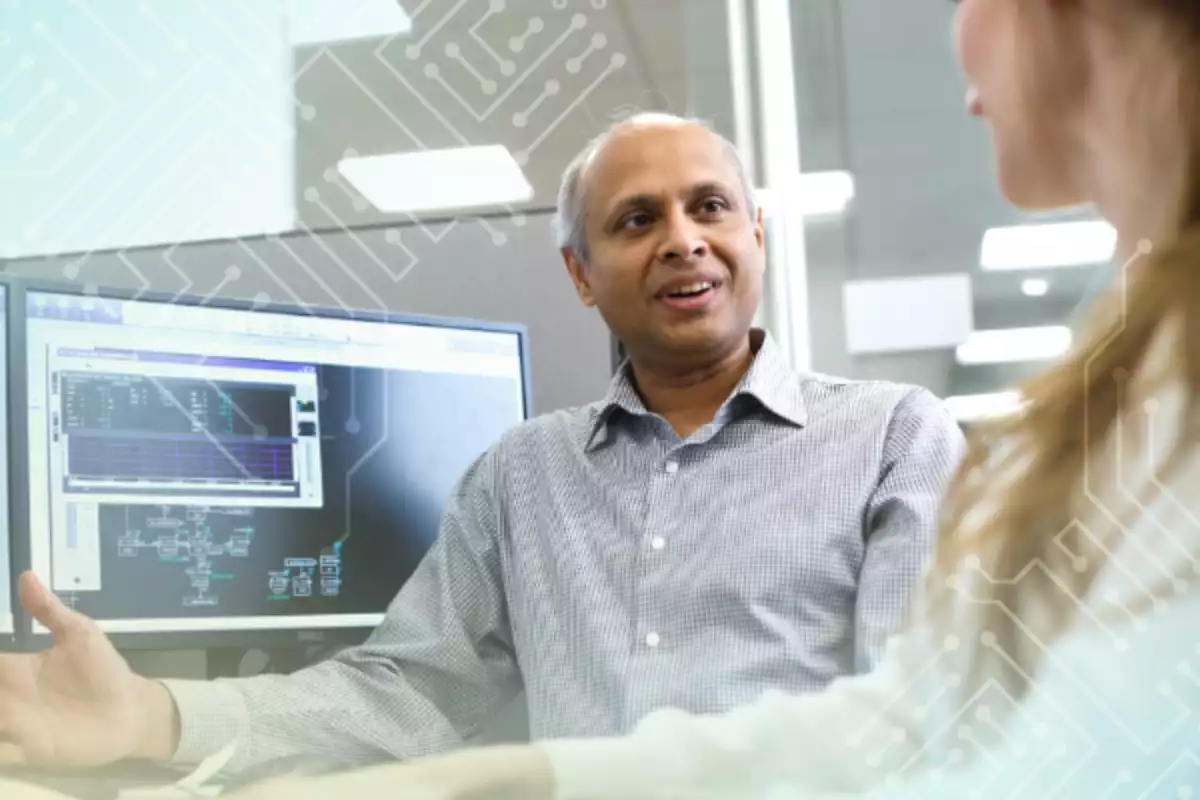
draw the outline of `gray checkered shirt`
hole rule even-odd
[[[837,676],[870,669],[902,617],[910,590],[930,555],[940,494],[961,453],[962,434],[940,402],[922,388],[796,374],[767,337],[743,381],[711,423],[681,441],[663,419],[647,411],[627,377],[620,375],[602,402],[539,417],[511,431],[468,470],[448,502],[439,538],[367,643],[291,676],[265,676],[212,683],[166,681],[180,711],[183,732],[176,760],[193,763],[236,740],[233,771],[303,757],[346,767],[385,758],[407,758],[452,748],[476,734],[490,715],[525,689],[533,738],[627,733],[644,714],[664,706],[711,713],[752,701],[769,687],[797,693],[822,689]]]

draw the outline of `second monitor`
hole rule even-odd
[[[169,646],[258,643],[271,631],[297,634],[373,627],[434,539],[445,501],[468,464],[527,415],[525,340],[520,328],[377,321],[34,291],[27,294],[27,350],[30,561],[32,568],[55,592],[127,646]]]

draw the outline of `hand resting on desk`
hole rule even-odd
[[[64,605],[31,574],[22,575],[18,591],[23,608],[54,635],[51,649],[35,654],[0,655],[0,764],[21,764],[67,766],[96,766],[132,757],[164,761],[172,755],[177,737],[174,705],[165,687],[136,675],[93,621]]]

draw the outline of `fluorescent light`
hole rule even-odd
[[[1033,278],[1022,281],[1021,285],[1021,289],[1024,295],[1031,297],[1043,297],[1049,292],[1050,284],[1048,280],[1039,278]]]
[[[976,331],[957,347],[956,355],[959,363],[965,365],[1005,363],[1046,360],[1061,356],[1070,348],[1072,341],[1072,331],[1064,326],[1049,326]]]
[[[345,0],[335,3],[324,0],[288,0],[287,19],[289,38],[293,46],[320,45],[369,38],[379,38],[407,34],[412,31],[412,21],[397,0]]]
[[[455,209],[531,200],[534,192],[512,154],[504,146],[493,145],[346,158],[338,163],[338,172],[359,192],[380,211],[387,213]]]
[[[952,396],[945,399],[945,405],[957,422],[968,423],[1009,415],[1019,410],[1021,406],[1021,395],[1015,391],[968,395]]]
[[[806,217],[830,216],[844,213],[855,195],[855,185],[853,176],[849,172],[839,171],[801,173],[796,180],[794,195],[797,205],[794,212]],[[776,191],[768,189],[759,189],[755,192],[758,203],[763,209],[766,216],[771,216],[778,211],[779,199]]]
[[[980,259],[981,268],[985,270],[1015,270],[1077,266],[1103,263],[1113,259],[1117,238],[1115,229],[1105,221],[1077,221],[1071,222],[1026,225],[988,229],[982,240]]]

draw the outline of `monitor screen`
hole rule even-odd
[[[113,634],[199,633],[366,628],[374,625],[435,538],[444,504],[464,469],[527,414],[523,333],[516,328],[380,321],[29,291],[27,298],[31,566],[62,598]]]

